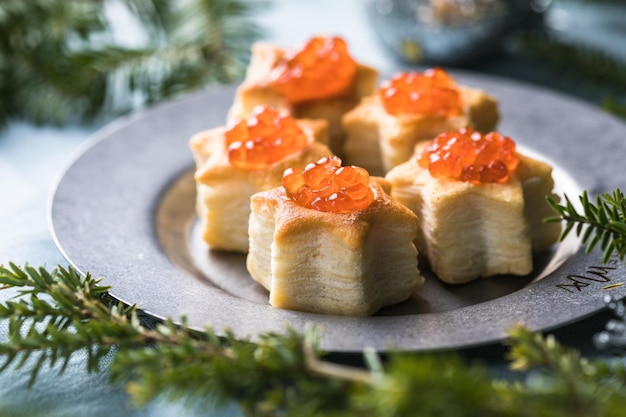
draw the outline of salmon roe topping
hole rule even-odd
[[[285,113],[279,112],[275,109],[267,106],[256,106],[248,120],[240,120],[233,125],[225,132],[226,144],[228,148],[228,155],[230,163],[240,168],[249,169],[263,169],[306,147],[309,142],[307,137],[297,123],[295,118]]]
[[[495,132],[485,134],[469,129],[461,129],[460,131],[443,133],[436,137],[424,150],[418,162],[420,166],[428,169],[432,176],[439,178],[447,178],[476,183],[502,183],[507,181],[511,173],[515,171],[519,163],[519,157],[516,151],[516,146],[514,140]]]
[[[269,78],[269,85],[291,103],[295,103],[340,95],[350,88],[358,66],[348,53],[346,42],[341,37],[314,37],[299,51],[285,54],[283,58],[271,72]]]
[[[440,68],[433,68],[422,73],[414,72],[403,72],[382,83],[379,92],[387,113],[394,115],[405,114],[418,114],[452,116],[460,114],[463,108],[463,103],[455,81],[447,72]]]
[[[349,213],[367,208],[374,199],[374,194],[369,185],[370,175],[365,169],[354,166],[346,166],[342,167],[340,159],[336,157],[324,157],[317,162],[309,164],[302,170],[298,168],[289,168],[284,173],[282,182],[288,196],[299,205],[303,207],[320,211],[338,213]]]

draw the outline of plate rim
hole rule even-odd
[[[59,198],[65,183],[73,173],[81,159],[107,141],[114,140],[116,134],[134,124],[156,117],[161,113],[167,113],[198,100],[203,100],[220,92],[232,92],[236,85],[216,86],[210,90],[197,92],[118,119],[106,125],[96,132],[79,147],[54,182],[49,194],[47,214],[50,231],[56,246],[72,266],[82,273],[90,272],[82,259],[78,259],[68,248],[68,244],[60,232],[62,226],[59,222]],[[494,83],[530,90],[533,94],[546,95],[557,100],[567,100],[610,120],[613,116],[603,113],[579,100],[542,87],[522,82],[496,77],[467,73],[463,73],[462,78],[467,78],[479,85],[481,81],[488,80],[487,84]],[[386,346],[380,343],[371,343],[376,350],[443,350],[475,347],[500,342],[506,335],[501,331],[468,343],[444,342],[410,344],[404,337],[403,342],[395,346]],[[303,330],[302,319],[306,322],[308,318],[324,327],[332,324],[325,315],[320,320],[317,314],[286,311],[279,311],[270,307],[272,316],[278,315],[282,316],[279,321],[283,324],[293,321],[294,316],[299,316],[297,330]],[[561,319],[544,326],[531,324],[530,329],[548,331],[582,319],[596,313],[604,308],[599,296],[595,303],[582,314],[577,315],[569,320]],[[323,338],[321,347],[327,350],[342,352],[355,352],[371,346],[367,344],[367,340],[357,340],[347,345],[333,343]],[[345,322],[349,325],[368,325],[363,321],[376,322],[385,322],[391,319],[376,316],[365,318],[340,318],[334,322]],[[112,285],[111,296],[130,304],[135,302],[116,292],[115,282],[110,283],[111,277],[104,276],[103,284]],[[162,319],[170,316],[146,307],[145,311],[152,316]],[[446,321],[449,315],[460,316],[458,309],[451,312],[433,313]],[[599,254],[584,255],[585,264],[598,261]],[[189,164],[172,175],[170,183],[193,165]],[[547,281],[543,280],[533,284],[535,290],[543,289]],[[626,295],[626,290],[618,289],[613,294]],[[255,334],[239,334],[240,337],[250,337],[254,340]],[[517,292],[499,298],[519,297]],[[461,322],[457,325],[463,325],[463,317],[457,317],[453,319]],[[160,194],[164,192],[164,187],[169,185],[161,184]],[[618,272],[623,276],[624,272],[621,267]],[[621,128],[626,132],[626,124]],[[614,122],[621,123],[616,117]],[[188,161],[192,161],[191,152]],[[463,308],[475,308],[474,305]],[[197,323],[191,321],[196,328]],[[576,303],[575,298],[570,301]],[[273,330],[278,330],[274,325]]]

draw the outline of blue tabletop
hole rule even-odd
[[[47,204],[51,188],[74,153],[100,126],[96,125],[55,127],[38,127],[17,120],[0,132],[0,194],[4,197],[0,206],[0,263],[11,263],[52,266],[68,264],[54,245],[47,223]],[[228,416],[240,414],[236,404],[218,407],[209,399],[196,407],[185,407],[183,403],[159,401],[138,409],[131,404],[123,386],[110,384],[105,362],[101,372],[93,374],[86,373],[85,357],[79,354],[74,357],[65,373],[59,374],[58,369],[45,369],[33,388],[27,388],[29,376],[28,369],[4,372],[0,377],[0,415],[25,416],[173,416],[218,415]],[[265,40],[283,45],[293,45],[319,33],[337,34],[346,38],[356,59],[378,68],[382,73],[389,73],[403,65],[380,42],[368,21],[364,1],[301,0],[297,2],[274,1],[273,6],[255,18],[266,31]],[[608,52],[626,59],[626,27],[620,13],[596,9],[590,4],[571,4],[565,6],[553,5],[548,14],[548,23],[565,38],[605,47]],[[571,92],[579,98],[593,100],[598,96],[593,90],[575,91],[569,89],[574,81],[563,80],[546,65],[515,56],[506,56],[474,66],[472,70],[516,78]],[[589,335],[601,327],[606,317],[601,314],[578,324],[559,330],[561,336],[570,343],[584,349],[589,348]],[[494,358],[494,367],[500,366],[501,351],[498,346],[464,352],[468,355]],[[0,299],[4,300],[13,294],[0,291]],[[0,337],[6,333],[6,323],[1,323]]]

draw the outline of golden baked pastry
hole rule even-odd
[[[543,218],[550,216],[550,209],[545,200],[546,196],[557,198],[553,193],[552,169],[549,165],[518,153],[518,166],[501,182],[480,183],[446,178],[438,178],[419,163],[428,144],[417,144],[413,157],[408,161],[392,169],[385,178],[392,184],[391,197],[417,214],[420,219],[420,227],[416,244],[421,257],[425,258],[433,271],[444,282],[455,284],[467,282],[477,278],[502,274],[525,275],[531,273],[533,266],[533,252],[545,249],[558,240],[561,226],[557,223],[543,223]]]
[[[371,315],[382,307],[406,300],[424,283],[417,267],[417,252],[413,242],[417,233],[417,218],[409,209],[392,200],[387,194],[389,184],[381,178],[370,178],[369,182],[373,199],[366,207],[345,213],[326,212],[304,207],[288,196],[283,186],[253,195],[251,201],[252,211],[249,224],[250,250],[247,259],[247,268],[253,278],[269,290],[269,302],[273,307],[328,314],[347,315]]]
[[[455,131],[464,127],[468,127],[487,132],[495,129],[499,119],[498,103],[496,98],[481,90],[459,85],[446,74],[448,86],[432,88],[435,92],[432,97],[424,93],[416,94],[412,89],[423,88],[410,82],[386,91],[382,89],[363,99],[361,103],[343,116],[342,123],[346,136],[343,152],[345,162],[364,167],[373,175],[383,175],[395,166],[408,160],[412,154],[416,144],[422,141],[431,140],[440,133],[447,131]],[[409,107],[405,109],[401,107],[395,114],[389,112],[384,97],[390,95],[389,91],[399,95],[403,90],[410,97],[420,97],[426,101],[426,105],[412,106],[404,100]],[[458,108],[455,112],[443,107],[437,107],[442,100],[438,95],[442,89],[445,94],[458,94]],[[390,82],[402,77],[409,77],[413,80],[424,75],[420,73],[399,73]],[[427,71],[425,78],[443,77],[438,75],[431,77]],[[442,70],[436,68],[433,72]],[[413,91],[415,96],[409,95]]]
[[[229,157],[229,148],[226,142],[227,127],[219,127],[198,133],[189,140],[196,162],[197,210],[203,233],[203,238],[209,247],[213,249],[248,252],[248,220],[250,212],[250,198],[254,193],[280,186],[284,169],[295,166],[304,166],[323,157],[333,155],[326,145],[328,138],[328,127],[326,121],[301,119],[296,122],[306,137],[306,146],[263,168],[250,168],[238,166],[232,163]]]
[[[378,73],[375,69],[352,61],[355,65],[344,88],[339,87],[338,92],[331,92],[326,96],[306,99],[316,94],[301,94],[291,99],[284,93],[283,89],[274,87],[275,81],[280,77],[278,73],[288,60],[303,52],[294,53],[268,43],[255,43],[252,48],[252,55],[244,80],[237,90],[233,104],[228,112],[229,118],[239,118],[247,116],[256,105],[266,104],[278,109],[285,109],[298,118],[326,119],[329,123],[330,147],[337,156],[341,153],[345,134],[341,126],[341,116],[357,105],[362,98],[368,95],[374,90]],[[343,67],[333,62],[324,62],[318,67],[305,68],[304,74],[313,73],[310,86],[295,83],[294,91],[303,92],[312,91],[316,93],[327,94],[324,88],[337,78],[336,70]],[[345,45],[340,38],[324,38],[318,37],[310,40],[303,51],[313,48],[312,44],[323,46],[323,42],[334,41],[345,49]]]

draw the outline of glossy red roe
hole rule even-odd
[[[418,162],[420,166],[427,168],[432,176],[439,178],[446,178],[477,183],[501,183],[506,182],[519,164],[519,157],[516,151],[516,146],[514,140],[495,132],[485,134],[469,129],[462,129],[457,132],[448,132],[440,134],[425,148]]]
[[[228,148],[228,155],[230,163],[240,168],[247,169],[263,169],[268,167],[290,155],[299,151],[306,147],[309,143],[308,139],[293,117],[285,113],[279,112],[275,109],[267,106],[257,106],[248,119],[239,121],[233,125],[225,132],[226,144]]]
[[[325,157],[314,163],[309,164],[302,170],[298,168],[291,168],[286,170],[283,177],[283,183],[287,196],[303,207],[320,211],[338,213],[348,213],[365,209],[374,201],[374,195],[369,185],[370,178],[368,173],[365,169],[354,166],[341,166],[341,161],[336,157]]]
[[[414,114],[452,116],[460,114],[464,108],[461,96],[455,81],[447,72],[440,68],[433,68],[422,73],[414,72],[403,72],[382,83],[379,92],[380,97],[387,112],[392,115],[409,114]]]
[[[270,74],[269,85],[291,103],[295,103],[337,96],[345,93],[351,87],[357,68],[357,63],[349,55],[346,41],[339,37],[314,37],[308,41],[301,50],[291,53],[287,53]]]

